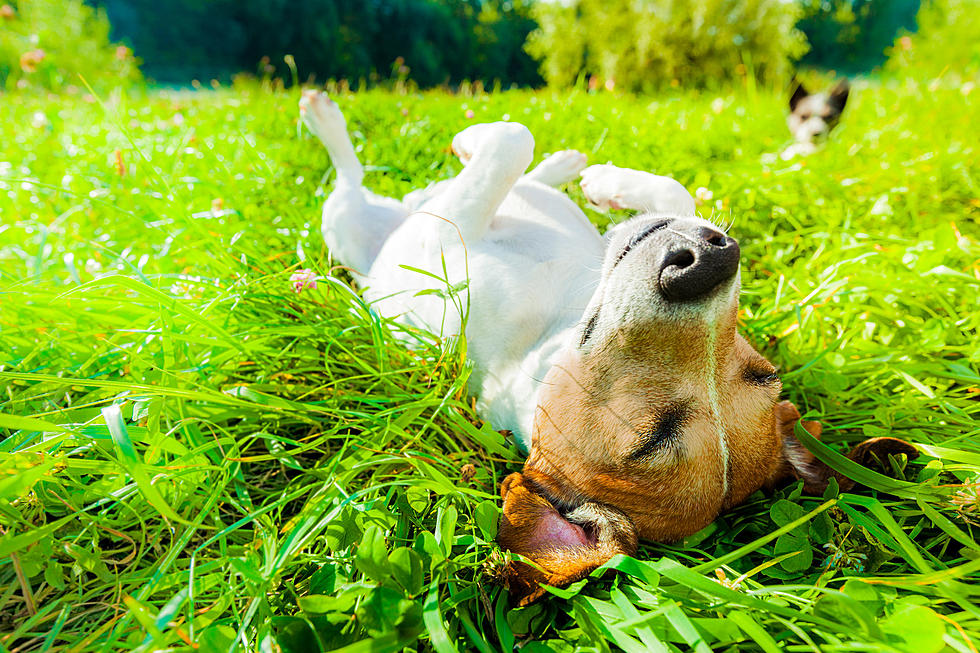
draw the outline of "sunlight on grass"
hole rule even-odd
[[[576,147],[591,159],[671,175],[702,194],[701,214],[727,226],[743,250],[742,332],[781,369],[788,399],[826,426],[824,441],[836,450],[870,436],[894,435],[926,446],[916,461],[890,460],[862,479],[873,489],[805,498],[795,485],[750,500],[681,544],[642,546],[636,560],[622,557],[549,601],[514,611],[492,582],[501,479],[523,461],[514,444],[477,418],[465,390],[468,369],[458,351],[421,332],[415,351],[397,344],[398,328],[367,307],[325,249],[318,228],[319,209],[333,179],[324,150],[297,123],[297,92],[250,86],[207,92],[117,93],[93,104],[80,97],[3,96],[0,161],[0,644],[11,650],[229,650],[331,650],[362,641],[357,650],[506,650],[534,635],[522,650],[791,650],[974,651],[979,632],[980,497],[980,179],[977,96],[957,87],[904,81],[856,86],[843,122],[828,145],[809,159],[787,162],[768,156],[785,146],[784,97],[765,92],[720,97],[686,92],[658,98],[523,91],[492,95],[359,93],[339,96],[371,189],[398,196],[459,170],[448,148],[453,133],[474,121],[519,120],[536,134],[538,154]],[[315,288],[290,279],[302,269],[320,277]]]

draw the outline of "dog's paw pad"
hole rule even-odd
[[[587,157],[584,153],[574,150],[563,150],[550,155],[535,168],[532,176],[537,180],[550,185],[559,185],[573,180],[587,166]]]
[[[581,179],[580,186],[588,201],[591,205],[601,210],[618,209],[624,207],[623,178],[620,168],[607,164],[589,166],[581,171]]]
[[[326,93],[313,90],[305,90],[299,102],[299,107],[301,118],[314,133],[321,134],[326,130],[346,130],[346,124],[342,113],[337,105]]]
[[[455,156],[465,165],[472,157],[472,151],[467,147],[467,143],[457,135],[457,137],[453,139],[452,146],[452,150]]]
[[[491,126],[486,124],[480,124],[472,125],[461,131],[454,136],[452,143],[452,151],[460,160],[464,165],[470,161],[474,154],[480,146],[481,142],[485,142],[491,134]]]

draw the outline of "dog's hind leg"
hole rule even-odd
[[[688,191],[674,179],[636,170],[607,165],[592,165],[581,172],[581,187],[589,202],[600,209],[633,209],[651,213],[691,216],[695,215],[695,201]]]
[[[301,117],[311,131],[325,146],[336,171],[335,185],[323,208],[321,232],[332,256],[362,275],[367,275],[384,241],[404,220],[409,210],[396,200],[375,195],[361,186],[364,173],[347,133],[345,120],[339,108],[324,92],[305,91],[299,103]]]
[[[549,186],[556,187],[574,180],[587,165],[587,156],[583,153],[576,150],[562,150],[549,156],[524,176],[524,179],[540,182]]]
[[[498,122],[474,125],[457,134],[453,141],[453,150],[465,165],[464,169],[454,178],[440,187],[440,193],[419,207],[419,211],[433,214],[455,225],[464,242],[472,242],[479,239],[485,234],[504,199],[527,168],[533,158],[534,140],[527,128],[519,123]]]
[[[588,158],[585,154],[575,150],[563,150],[550,155],[520,179],[525,180],[532,180],[554,187],[573,181],[586,166]],[[413,211],[426,202],[442,193],[451,180],[443,180],[422,189],[412,191],[402,198],[402,202]],[[457,150],[456,154],[464,166],[469,163],[472,154]]]

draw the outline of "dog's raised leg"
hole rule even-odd
[[[587,156],[583,153],[576,150],[562,150],[549,156],[524,176],[524,179],[540,182],[549,186],[556,187],[574,180],[587,165]]]
[[[521,180],[531,180],[554,187],[573,181],[585,167],[587,163],[587,158],[585,154],[574,150],[563,150],[550,155],[530,171],[521,177]],[[444,180],[431,185],[423,189],[414,190],[406,195],[402,200],[404,204],[413,210],[435,197],[444,190],[450,180]],[[464,167],[469,163],[472,154],[468,152],[456,151],[457,155]]]
[[[686,216],[695,216],[695,201],[688,191],[674,179],[645,172],[605,164],[591,166],[582,171],[581,187],[590,203],[602,210],[615,209],[633,209],[645,212]]]
[[[515,183],[525,171],[533,158],[534,140],[525,126],[516,123],[498,122],[474,125],[457,134],[453,141],[453,150],[465,164],[464,169],[454,178],[440,188],[439,194],[423,204],[418,210],[436,215],[454,224],[465,242],[473,242],[484,235],[501,204]]]
[[[304,92],[299,104],[301,117],[310,130],[325,146],[336,171],[335,187],[323,206],[321,232],[332,255],[361,275],[366,275],[388,235],[403,222],[409,210],[396,200],[375,195],[361,186],[364,173],[347,133],[345,120],[339,108],[325,93],[309,90]]]

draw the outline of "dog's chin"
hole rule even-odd
[[[800,146],[815,148],[826,143],[828,139],[826,134],[816,134],[807,133],[803,134],[799,134],[795,135],[795,142]]]
[[[812,146],[817,146],[825,144],[829,139],[830,133],[836,124],[836,122],[821,121],[815,123],[809,122],[791,121],[787,124],[795,142],[801,145]]]

